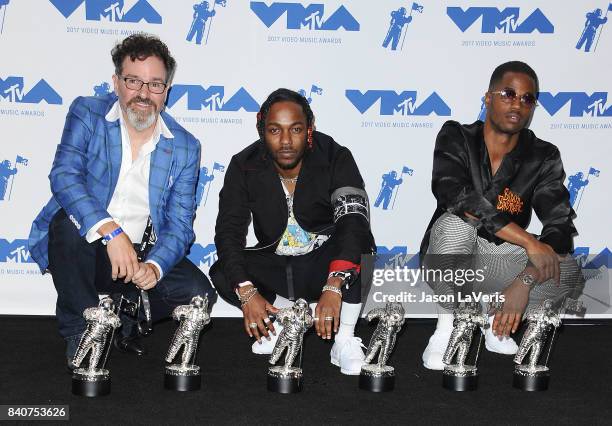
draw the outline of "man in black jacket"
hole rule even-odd
[[[360,269],[361,255],[372,253],[375,247],[369,224],[369,204],[363,181],[350,151],[325,134],[314,131],[314,117],[306,98],[288,89],[278,89],[267,98],[258,114],[257,127],[260,139],[233,157],[228,167],[220,197],[215,239],[219,259],[210,270],[212,280],[222,297],[243,310],[245,332],[257,340],[253,345],[253,352],[263,354],[272,352],[280,324],[271,323],[268,316],[299,298],[317,302],[315,312],[315,330],[322,339],[330,339],[335,331],[335,342],[331,352],[331,362],[340,367],[343,374],[359,374],[364,357],[360,338],[354,337],[354,328],[361,312],[361,288]],[[251,216],[258,244],[246,249],[246,239]]]
[[[443,269],[469,266],[484,272],[484,280],[474,281],[469,289],[459,287],[453,282],[428,280],[436,294],[477,293],[497,294],[505,299],[503,306],[490,317],[491,328],[485,332],[486,348],[497,353],[514,354],[518,345],[508,336],[516,331],[526,310],[550,299],[560,304],[565,297],[578,297],[584,284],[580,268],[569,254],[573,249],[572,238],[576,231],[571,219],[576,215],[569,204],[569,194],[563,184],[565,177],[559,151],[554,145],[539,139],[527,128],[537,104],[538,79],[533,69],[523,62],[513,61],[498,66],[493,73],[485,96],[486,114],[485,122],[478,121],[468,126],[452,121],[445,123],[437,137],[434,154],[432,190],[437,200],[437,208],[428,227],[421,248],[424,265],[430,269]],[[443,369],[442,357],[452,330],[452,317],[448,311],[456,305],[458,297],[439,307],[438,325],[423,355],[424,366],[431,369]],[[535,236],[526,231],[533,209],[543,225],[540,236]]]

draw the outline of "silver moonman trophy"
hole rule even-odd
[[[528,311],[524,318],[530,323],[523,336],[517,352],[514,358],[515,366],[513,382],[513,387],[527,391],[542,391],[548,388],[550,373],[547,364],[553,344],[556,328],[561,325],[560,310],[564,308],[579,313],[584,309],[581,301],[567,298],[560,308],[555,309],[555,302],[550,299],[546,300],[539,306]],[[553,330],[544,364],[537,364],[547,340]],[[529,352],[529,361],[525,364],[521,363]]]
[[[313,324],[313,319],[311,310],[307,302],[303,299],[298,299],[292,307],[279,310],[277,314],[276,321],[283,326],[276,343],[269,361],[270,364],[275,365],[280,358],[283,352],[286,348],[285,365],[269,367],[267,381],[267,388],[269,391],[287,394],[301,392],[303,385],[303,375],[301,367],[301,354],[304,334]],[[300,352],[300,359],[299,366],[292,366],[298,354]]]
[[[181,321],[174,335],[166,356],[166,362],[171,363],[182,347],[182,355],[180,364],[170,364],[165,367],[165,373],[164,388],[179,391],[191,391],[200,389],[201,383],[200,367],[195,364],[195,358],[199,337],[202,330],[210,321],[210,316],[208,312],[208,300],[205,294],[205,297],[197,296],[193,297],[189,305],[182,305],[175,308],[173,312],[173,319]]]
[[[474,331],[479,326],[485,328],[489,327],[487,314],[482,313],[482,306],[478,303],[471,303],[459,307],[454,312],[454,317],[453,330],[451,334],[447,348],[443,357],[443,362],[445,365],[443,372],[443,387],[455,391],[468,391],[477,389],[478,379],[477,363],[482,340],[482,333],[480,336],[474,365],[469,365],[465,363],[472,344]],[[452,362],[455,357],[455,363]]]
[[[121,326],[121,322],[118,316],[114,311],[114,304],[111,298],[107,297],[100,301],[98,307],[89,307],[82,313],[87,323],[86,329],[82,336],[72,362],[74,366],[72,381],[72,392],[76,395],[91,397],[106,395],[110,393],[111,381],[109,371],[104,368],[110,348],[108,336],[117,328]],[[89,352],[89,362],[86,368],[81,367],[82,362]],[[100,366],[103,353],[104,357]]]
[[[375,392],[381,392],[394,390],[395,376],[394,367],[386,365],[389,357],[394,347],[396,341],[396,337],[404,322],[405,311],[401,303],[394,303],[388,302],[384,308],[373,309],[367,314],[366,318],[369,322],[376,318],[379,318],[378,324],[373,334],[366,352],[365,361],[365,365],[362,366],[359,379],[359,388]],[[378,352],[378,362],[374,364],[371,363]]]

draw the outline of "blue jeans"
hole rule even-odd
[[[60,210],[53,219],[49,228],[49,268],[58,294],[56,312],[60,335],[70,343],[79,337],[85,329],[86,323],[83,317],[83,312],[86,308],[98,305],[99,300],[98,293],[116,294],[129,292],[133,293],[135,288],[133,284],[126,284],[121,280],[113,281],[111,277],[111,265],[104,245],[99,240],[93,243],[88,243],[85,238],[80,236],[77,230],[67,217],[64,211]],[[189,303],[192,297],[208,295],[210,307],[216,299],[216,293],[206,275],[185,257],[171,271],[165,271],[165,275],[155,287],[148,291],[153,322],[169,317],[176,306]],[[129,334],[131,327],[125,327],[124,335]],[[126,316],[122,316],[122,322],[126,322]]]

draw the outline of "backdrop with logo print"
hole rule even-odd
[[[436,203],[430,189],[433,147],[437,132],[447,119],[470,123],[484,115],[482,99],[494,66],[509,60],[524,60],[537,71],[542,91],[531,127],[539,137],[557,145],[562,153],[572,204],[577,213],[576,256],[580,258],[587,277],[586,298],[596,306],[592,314],[610,316],[610,246],[612,108],[608,102],[612,45],[612,4],[602,0],[563,2],[549,0],[479,1],[319,0],[304,1],[191,0],[0,0],[0,129],[0,314],[53,314],[56,296],[50,275],[42,275],[28,253],[27,238],[32,221],[50,196],[48,176],[70,102],[79,95],[100,96],[112,90],[110,48],[127,35],[140,31],[156,34],[168,44],[179,65],[167,103],[167,111],[202,142],[201,174],[197,192],[196,240],[189,258],[206,273],[217,257],[213,241],[219,193],[230,157],[257,138],[254,116],[269,92],[281,86],[298,90],[310,100],[318,128],[351,149],[361,170],[370,197],[373,232],[381,253],[396,254],[416,253]],[[240,315],[238,310],[220,301],[212,312],[218,316]],[[537,233],[541,226],[534,216],[530,230]]]

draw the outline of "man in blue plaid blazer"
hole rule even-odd
[[[195,193],[200,163],[200,146],[199,141],[162,110],[176,64],[165,44],[155,37],[139,34],[128,37],[111,51],[115,68],[114,93],[100,97],[79,97],[71,105],[50,174],[52,197],[33,223],[29,239],[30,253],[43,271],[50,270],[58,295],[56,311],[60,333],[67,341],[67,357],[72,358],[86,324],[82,316],[85,308],[98,305],[98,292],[117,294],[148,290],[153,321],[169,316],[175,306],[188,303],[193,296],[206,294],[212,300],[214,293],[208,278],[185,257],[194,238]],[[144,354],[134,323],[123,318],[123,332],[115,342],[119,349]],[[137,254],[144,234],[152,244],[148,251]]]

